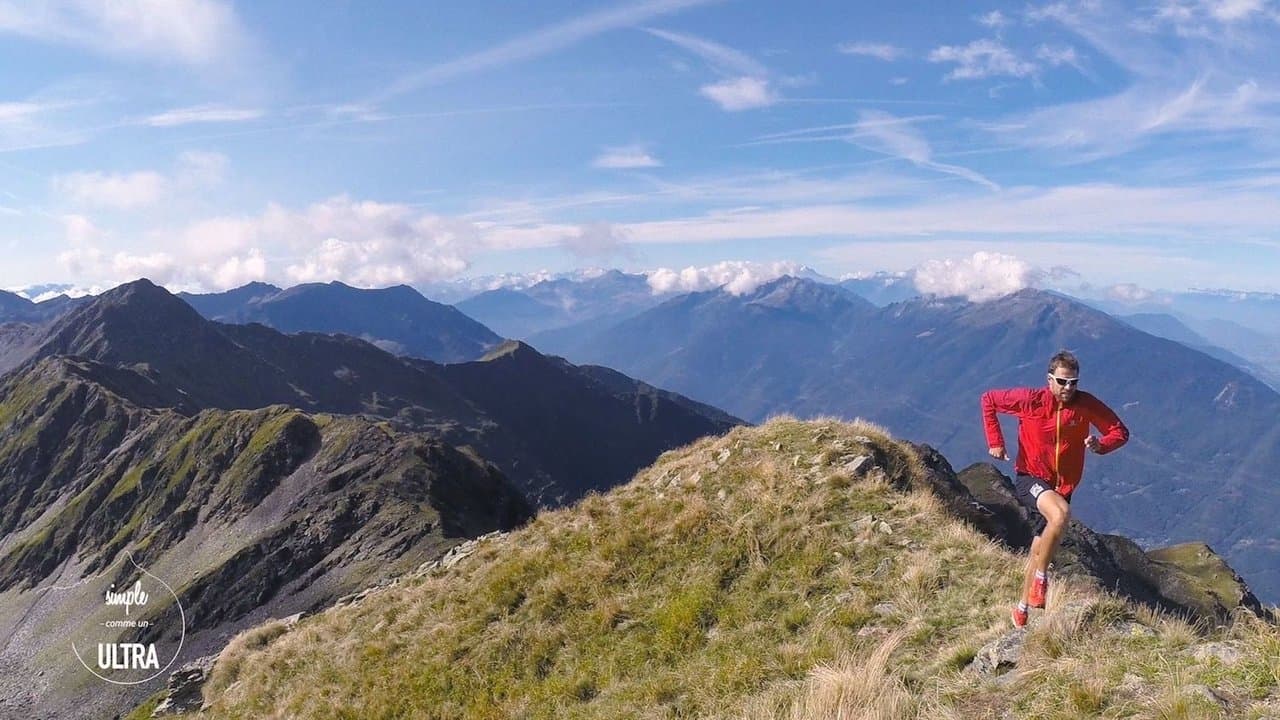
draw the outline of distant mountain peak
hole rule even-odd
[[[82,325],[128,318],[130,323],[138,327],[150,327],[161,331],[175,322],[189,324],[199,324],[203,322],[201,316],[190,305],[148,279],[143,278],[113,288],[95,297],[59,321],[59,326]]]

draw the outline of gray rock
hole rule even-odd
[[[1006,634],[985,646],[976,653],[966,670],[979,676],[988,678],[1005,673],[1016,666],[1020,658],[1026,636],[1026,632],[1017,630]]]
[[[1130,672],[1127,672],[1123,677],[1121,683],[1121,687],[1126,689],[1133,690],[1142,687],[1146,685],[1146,680],[1140,676]]]
[[[842,466],[841,470],[851,475],[856,476],[862,471],[871,460],[870,455],[859,455]]]
[[[883,616],[894,615],[898,610],[897,606],[894,603],[886,602],[878,604],[872,608],[873,612]]]
[[[1227,702],[1211,688],[1204,685],[1196,684],[1194,685],[1189,685],[1183,688],[1183,693],[1189,696],[1202,698],[1219,707],[1226,707]]]
[[[153,711],[152,717],[159,718],[201,709],[203,703],[202,688],[217,657],[216,655],[209,655],[186,664],[171,674],[167,688],[167,694]]]
[[[1210,642],[1194,646],[1191,654],[1198,660],[1207,661],[1211,658],[1216,658],[1225,665],[1235,665],[1242,657],[1241,651],[1231,644],[1220,642]]]

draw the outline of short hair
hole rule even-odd
[[[1053,374],[1055,370],[1060,367],[1074,372],[1079,374],[1079,362],[1075,356],[1070,352],[1066,350],[1061,350],[1051,357],[1048,366],[1048,373]]]

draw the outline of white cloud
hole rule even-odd
[[[648,283],[654,294],[699,292],[723,287],[729,294],[740,295],[750,293],[760,286],[785,275],[799,276],[808,270],[803,266],[792,262],[765,263],[746,261],[724,261],[714,265],[702,267],[690,266],[680,270],[661,268],[648,272]]]
[[[103,234],[90,219],[82,215],[70,214],[60,218],[63,224],[65,236],[68,242],[73,245],[89,245],[98,240]]]
[[[63,195],[66,200],[79,205],[122,210],[132,210],[152,206],[177,189],[191,191],[208,188],[218,184],[224,179],[229,162],[226,156],[218,153],[199,151],[187,151],[178,156],[172,176],[149,170],[128,173],[76,172],[54,177],[51,184],[54,191]]]
[[[942,46],[931,51],[928,57],[929,61],[939,63],[953,63],[957,66],[946,75],[944,79],[979,79],[997,76],[1027,77],[1033,75],[1037,68],[1035,64],[1020,58],[1000,42],[988,39],[980,39],[972,42],[965,46]]]
[[[1266,0],[1210,0],[1206,5],[1211,15],[1224,22],[1232,22],[1244,19],[1264,9],[1266,5]]]
[[[340,280],[362,287],[383,287],[392,285],[428,281],[454,275],[466,269],[467,263],[450,251],[437,249],[431,240],[424,242],[395,243],[383,238],[349,241],[329,237],[321,242],[299,262],[286,267],[285,272],[290,281],[297,283]]]
[[[379,105],[389,99],[424,87],[441,83],[469,74],[544,55],[567,47],[583,39],[621,28],[633,27],[655,18],[716,0],[645,0],[576,17],[531,32],[482,51],[429,67],[402,77],[369,100],[372,105]]]
[[[31,102],[7,102],[0,104],[0,123],[12,123],[21,120],[25,120],[48,110],[50,106],[46,104]]]
[[[1122,283],[1107,287],[1104,291],[1104,296],[1109,299],[1130,303],[1141,303],[1152,299],[1156,294],[1152,291],[1141,287],[1132,283]]]
[[[187,289],[224,290],[256,279],[288,284],[303,282],[338,280],[362,287],[379,287],[402,283],[418,283],[456,276],[468,267],[469,257],[492,249],[490,233],[478,224],[458,219],[427,214],[409,206],[354,200],[341,195],[297,210],[271,203],[259,216],[229,216],[206,218],[178,228],[155,228],[147,237],[150,247],[165,246],[164,253],[138,253],[98,230],[87,218],[72,215],[65,219],[70,248],[59,258],[80,283],[116,284],[146,273],[158,282]],[[553,243],[570,234],[582,235],[581,228],[558,229]],[[618,238],[625,230],[610,230]]]
[[[715,102],[727,111],[738,111],[772,105],[776,103],[778,98],[769,86],[769,80],[755,77],[739,77],[704,86],[699,90],[702,94]]]
[[[1054,67],[1065,65],[1069,65],[1083,72],[1083,65],[1074,47],[1069,45],[1061,46],[1051,46],[1042,44],[1036,48],[1036,58],[1045,62]]]
[[[0,0],[0,32],[8,32],[38,39],[80,46],[108,55],[177,61],[193,66],[209,66],[233,57],[245,44],[245,36],[240,22],[230,4],[216,0],[113,0],[109,2],[90,2],[82,0]]]
[[[1031,286],[1036,276],[1035,270],[1026,262],[1014,256],[990,252],[976,252],[970,257],[958,260],[947,259],[930,261],[915,270],[914,281],[917,288],[923,293],[944,296],[962,296],[974,302],[981,302],[997,298]]]
[[[74,275],[102,276],[129,280],[145,277],[162,284],[171,283],[174,279],[178,264],[174,257],[166,253],[135,254],[123,251],[108,254],[96,246],[86,245],[62,252],[58,255],[57,262]]]
[[[423,213],[403,205],[354,200],[340,195],[297,212],[274,204],[258,218],[222,220],[201,224],[199,237],[220,223],[231,230],[225,249],[239,251],[247,246],[273,248],[293,257],[283,274],[293,282],[339,280],[366,287],[427,281],[454,276],[467,267],[467,257],[480,248],[483,242],[476,224]]]
[[[994,10],[979,17],[977,20],[982,25],[995,29],[1000,29],[1010,24],[1010,19],[998,10]]]
[[[125,174],[109,174],[98,172],[77,172],[55,177],[52,182],[55,191],[64,194],[73,202],[83,205],[126,210],[152,205],[158,201],[166,190],[167,180],[160,174],[149,170]]]
[[[646,29],[650,34],[663,39],[697,55],[710,65],[716,72],[726,77],[719,81],[701,86],[700,93],[718,104],[725,111],[738,111],[772,105],[778,101],[778,96],[771,86],[770,73],[766,67],[742,52],[703,38],[656,29]],[[800,78],[784,78],[783,82],[804,83]]]
[[[1172,28],[1177,35],[1184,37],[1209,37],[1218,32],[1220,28],[1247,21],[1256,14],[1266,13],[1267,0],[1161,0],[1155,4],[1151,22],[1140,24],[1140,27],[1163,24]]]
[[[243,255],[234,255],[225,259],[220,263],[212,264],[207,272],[208,282],[212,288],[232,288],[241,286],[250,282],[266,280],[267,274],[267,264],[262,251],[256,248],[251,248]]]
[[[592,162],[594,167],[616,169],[641,168],[659,167],[663,164],[651,155],[644,145],[627,145],[607,148]]]
[[[243,108],[232,108],[207,104],[204,105],[173,109],[146,117],[140,122],[151,127],[171,127],[197,123],[242,122],[261,118],[264,114],[262,110]]]
[[[885,43],[858,42],[854,43],[843,43],[837,46],[839,53],[878,58],[884,61],[893,61],[906,56],[906,51],[896,46]]]
[[[560,242],[561,247],[578,257],[605,259],[616,256],[630,256],[632,252],[625,230],[607,223],[591,223],[581,227],[577,233],[565,235]]]

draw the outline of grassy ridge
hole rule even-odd
[[[782,418],[669,452],[623,487],[542,516],[516,532],[485,544],[457,565],[406,580],[357,603],[330,609],[286,631],[268,626],[241,637],[224,651],[204,692],[214,718],[633,718],[1262,717],[1280,684],[1280,644],[1274,627],[1245,617],[1212,638],[1241,649],[1243,660],[1196,659],[1194,650],[1208,639],[1184,622],[1138,609],[1085,584],[1056,582],[1047,613],[1038,612],[1017,671],[994,684],[964,669],[983,645],[1007,634],[1007,608],[1019,590],[1022,561],[948,515],[928,490],[911,490],[922,469],[912,451],[869,425]],[[1200,684],[1213,688],[1230,706],[1193,691]],[[862,454],[877,460],[852,470]]]

